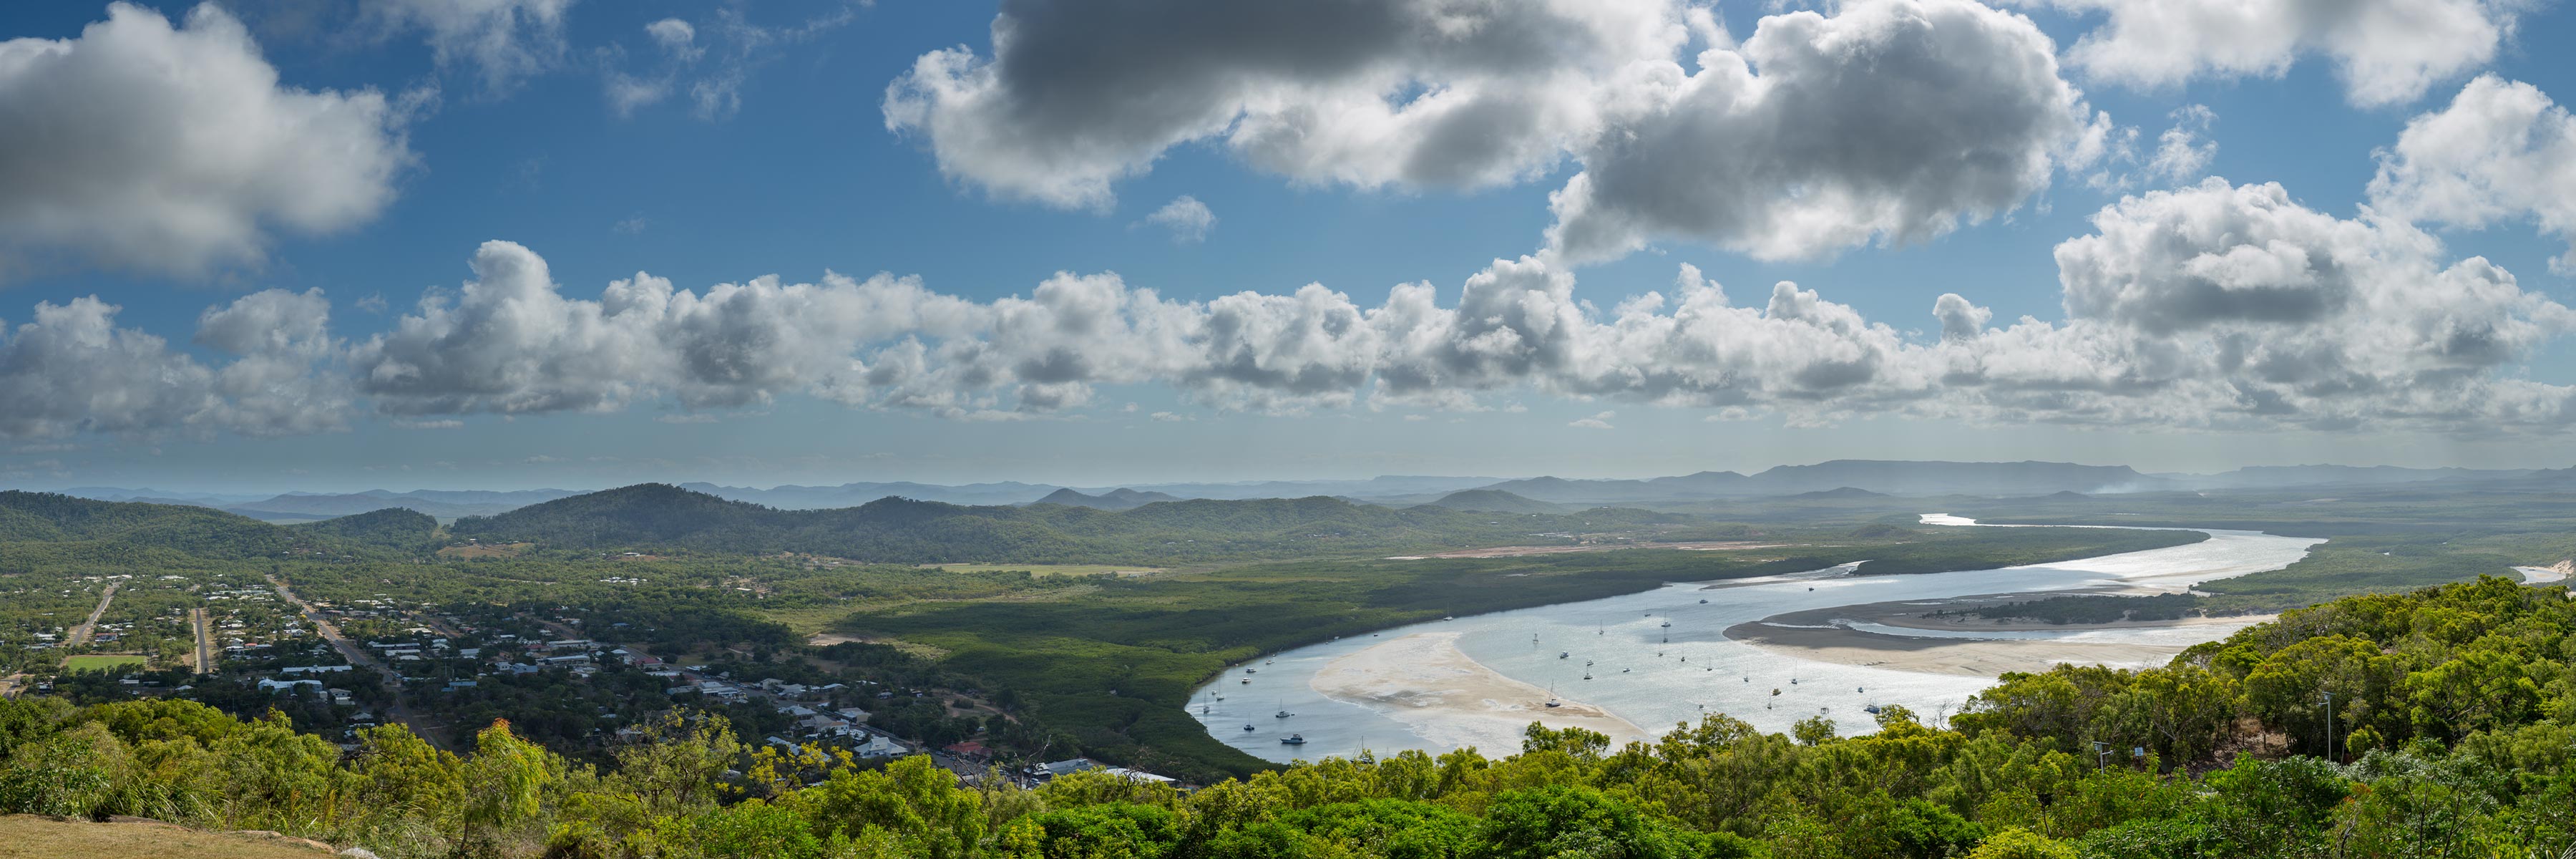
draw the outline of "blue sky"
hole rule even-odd
[[[2482,75],[2550,97],[2576,91],[2576,69],[2544,47],[2576,38],[2558,4],[2373,0],[2397,13],[2485,16],[2503,35],[2448,44],[2283,15],[2281,47],[2251,46],[2253,69],[2116,38],[2125,0],[2006,6],[2025,23],[1962,0],[1853,3],[1799,19],[1904,59],[1908,30],[1859,24],[1869,13],[1987,31],[1996,54],[1931,58],[1943,73],[2029,61],[2025,25],[2046,38],[2047,79],[1967,77],[1905,120],[1787,105],[1690,126],[1658,112],[1510,132],[1554,141],[1544,154],[1463,187],[1355,150],[1268,157],[1214,129],[1092,160],[1061,153],[1130,136],[1136,124],[1067,103],[1053,126],[929,98],[959,125],[889,128],[889,87],[944,48],[999,67],[989,29],[1005,13],[1079,70],[1118,64],[1125,82],[1247,77],[1260,85],[1211,97],[1224,130],[1255,125],[1269,100],[1359,94],[1397,104],[1441,88],[1511,87],[1473,38],[1435,56],[1372,57],[1404,80],[1381,84],[1208,52],[1094,57],[1081,48],[1154,33],[1141,44],[1268,38],[1131,3],[1109,16],[1076,2],[733,5],[498,0],[359,7],[316,1],[207,12],[185,3],[141,4],[184,36],[236,25],[288,95],[382,98],[353,131],[391,164],[332,173],[310,152],[212,166],[301,190],[343,182],[365,199],[313,215],[271,198],[219,204],[254,237],[164,258],[45,225],[61,194],[111,224],[201,190],[205,176],[137,190],[134,164],[55,189],[47,160],[152,134],[148,82],[0,70],[0,116],[68,132],[47,147],[1,145],[0,320],[13,329],[87,296],[117,306],[113,327],[166,340],[168,355],[40,353],[46,339],[18,329],[0,350],[0,406],[30,418],[0,424],[0,485],[228,489],[599,486],[650,479],[762,484],[1016,479],[1088,483],[1422,474],[1634,476],[1851,458],[2066,459],[2176,471],[2287,463],[2561,466],[2571,459],[2567,315],[2567,212],[2513,186],[2571,182],[2562,112],[2524,112],[2526,171],[2501,182],[2449,139],[2398,152],[2409,123],[2438,113],[2472,126],[2453,102]],[[455,298],[491,239],[543,260],[562,299],[586,303],[641,271],[697,293],[771,274],[788,284],[889,273],[973,306],[1030,294],[1055,274],[1103,275],[1180,304],[1322,284],[1361,314],[1385,306],[1398,284],[1427,283],[1445,310],[1494,262],[1534,254],[1603,332],[1636,294],[1673,296],[1685,262],[1751,309],[1786,280],[1892,333],[1771,333],[1777,312],[1708,331],[1721,356],[1578,334],[1562,356],[1509,322],[1530,355],[1306,355],[1357,380],[1334,386],[1224,376],[1211,358],[1111,354],[1138,333],[1056,345],[1088,371],[1039,398],[1022,354],[1016,382],[965,371],[851,393],[833,359],[889,367],[879,350],[906,337],[1018,345],[989,320],[961,333],[899,326],[812,347],[825,359],[758,384],[651,375],[696,353],[618,340],[640,370],[565,383],[543,349],[498,358],[543,390],[432,390],[442,359],[461,381],[487,367],[431,350],[477,348],[464,338],[385,339],[431,290]],[[2260,183],[2278,183],[2307,220],[2269,237],[2219,231],[2181,260],[2314,242],[2392,264],[2360,285],[2304,283],[2288,312],[2232,292],[2194,294],[2187,261],[2122,252],[2087,264],[2126,289],[2073,313],[2058,251],[2126,197],[2171,196],[2122,220],[2171,228]],[[173,373],[222,375],[239,357],[201,329],[210,307],[319,289],[330,319],[259,386],[171,391]],[[1642,248],[1553,253],[1551,198],[1580,173],[1611,177],[1620,160],[1685,201],[1600,196]],[[1956,139],[2037,160],[2038,175],[1993,176],[1971,190],[1922,190],[1983,164],[1882,146],[1831,164],[1793,147],[1750,155],[1773,130],[1803,122],[1831,138]],[[106,8],[67,2],[0,9],[0,39],[61,40],[48,61],[94,56]],[[1700,75],[1699,50],[1757,52],[1791,42],[1763,3],[1707,9],[1726,36],[1698,35],[1649,57]],[[1042,141],[1065,175],[1104,170],[1106,194],[1068,203],[1052,180],[1011,179],[1019,149],[974,147],[1013,135]],[[1694,221],[1660,215],[1710,192],[1814,200],[1847,181],[1863,201],[1831,212],[1785,203]],[[2472,255],[2510,272],[2511,292],[2474,315],[2432,281]],[[1981,140],[1959,115],[2027,96],[2032,132]],[[2370,339],[2440,325],[2478,327],[2492,354]],[[2148,163],[2171,128],[2214,150],[2186,173],[2159,176]],[[1195,242],[1148,219],[1185,194],[1215,216]],[[1992,314],[1946,341],[1934,300],[1951,292]],[[104,81],[79,122],[30,89]],[[1018,83],[985,81],[1012,98],[1123,98],[1115,91]],[[2362,91],[2379,65],[2437,56],[2395,94]],[[621,112],[610,87],[667,76],[669,95]],[[1348,2],[1352,28],[1441,4]],[[2266,369],[2207,358],[2262,342],[2287,355]],[[2002,330],[2026,315],[2069,342],[2007,342]],[[1670,144],[1656,160],[1600,141],[1659,134]],[[690,86],[732,79],[731,101],[701,110]],[[129,382],[184,403],[150,410],[117,393]],[[365,381],[391,365],[430,369],[409,387]],[[2098,377],[2049,355],[2121,355]],[[1392,368],[1436,365],[1438,378],[1398,391]],[[2355,239],[2362,207],[2376,202],[2394,225]],[[1866,380],[1813,381],[1853,353]],[[687,60],[649,26],[688,23]],[[781,335],[740,319],[729,335],[772,346]],[[1629,3],[1686,27],[1693,6]],[[2110,154],[2077,153],[2091,124],[2109,132]],[[2155,369],[2166,349],[2214,369]],[[1307,142],[1367,128],[1300,125]],[[1751,72],[1790,87],[1789,58]],[[191,134],[251,134],[219,117]],[[1868,210],[1935,209],[1876,222]],[[133,156],[185,160],[184,145]],[[2374,199],[2373,179],[2406,168]],[[161,58],[183,70],[204,51]]]

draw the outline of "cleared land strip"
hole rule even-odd
[[[117,589],[121,582],[109,582],[106,587],[98,604],[87,620],[70,633],[67,644],[71,646],[85,645],[93,634],[97,624],[109,606]]]
[[[195,655],[193,669],[200,674],[214,673],[213,651],[207,610],[201,607],[190,610],[195,645],[194,649]]]

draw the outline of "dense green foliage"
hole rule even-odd
[[[408,551],[431,549],[439,525],[434,517],[405,508],[388,508],[370,512],[350,515],[292,527],[308,532],[341,538],[352,542]]]
[[[299,547],[297,539],[283,528],[231,513],[189,506],[93,501],[65,495],[0,490],[0,543],[35,542],[111,542],[137,547],[170,549],[202,556],[230,558],[277,555]]]
[[[1930,612],[1928,616],[1936,618],[1969,615],[1990,619],[2038,620],[2054,624],[2096,624],[2126,621],[2169,621],[2197,615],[2203,611],[2202,598],[2187,592],[2146,596],[2082,595],[2051,597],[2025,601],[2007,602],[1966,610]]]
[[[986,562],[1159,564],[1498,545],[1516,542],[1563,543],[1571,533],[1683,528],[1678,536],[1696,538],[1706,533],[1687,529],[1698,517],[1613,508],[1563,515],[1517,516],[1465,512],[1434,506],[1393,509],[1330,498],[1176,501],[1114,511],[1075,506],[973,507],[888,497],[853,509],[779,510],[657,484],[645,484],[551,501],[490,517],[465,517],[452,525],[453,534],[492,541],[527,540],[555,547],[599,549],[665,548],[744,553],[798,552],[888,563]]]
[[[1030,791],[988,775],[971,787],[921,756],[877,766],[814,750],[748,749],[721,719],[668,715],[596,767],[560,758],[497,723],[479,733],[469,755],[442,753],[397,727],[368,730],[350,757],[275,718],[240,721],[187,702],[137,701],[75,709],[53,701],[0,702],[0,811],[85,816],[137,814],[207,826],[268,828],[362,846],[388,857],[787,857],[1027,857],[1530,859],[1571,856],[1815,859],[2396,859],[2400,857],[2555,857],[2576,844],[2576,699],[2566,664],[2576,653],[2576,607],[2565,591],[2492,579],[2401,596],[2358,597],[2290,615],[2143,672],[2074,668],[2008,678],[1947,725],[1926,725],[1900,707],[1880,715],[1876,733],[1840,739],[1819,721],[1783,737],[1721,715],[1615,751],[1599,733],[1530,727],[1517,755],[1405,753],[1276,769],[1187,792],[1098,772],[1065,775]],[[2327,758],[2316,699],[2336,691],[2337,742]]]

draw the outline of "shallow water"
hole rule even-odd
[[[1991,684],[1990,678],[1932,674],[1810,661],[1726,639],[1723,629],[1778,614],[1876,602],[2117,586],[2177,589],[2202,581],[2285,567],[2320,540],[2195,528],[2213,535],[2203,543],[2057,563],[1987,570],[1850,578],[1837,571],[1715,583],[1680,583],[1637,594],[1424,623],[1280,653],[1233,669],[1200,689],[1189,710],[1220,740],[1261,758],[1279,762],[1416,748],[1438,753],[1466,744],[1492,755],[1518,751],[1517,732],[1466,730],[1433,712],[1333,700],[1308,686],[1316,672],[1335,659],[1399,637],[1429,630],[1457,632],[1459,649],[1495,672],[1601,707],[1655,733],[1711,712],[1725,712],[1767,731],[1785,731],[1798,719],[1824,714],[1846,735],[1876,728],[1864,705],[1902,704],[1930,721],[1955,710],[1967,697]],[[1973,635],[1984,639],[2050,637],[2089,643],[2188,644],[2225,637],[2239,624],[2200,624],[2191,626]],[[1971,521],[1935,514],[1924,517],[1929,524],[1972,525]],[[1294,731],[1309,741],[1300,747],[1279,742]]]

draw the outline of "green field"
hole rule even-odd
[[[79,655],[66,657],[64,661],[64,669],[71,672],[112,670],[123,666],[144,667],[148,661],[146,657],[135,655]]]

